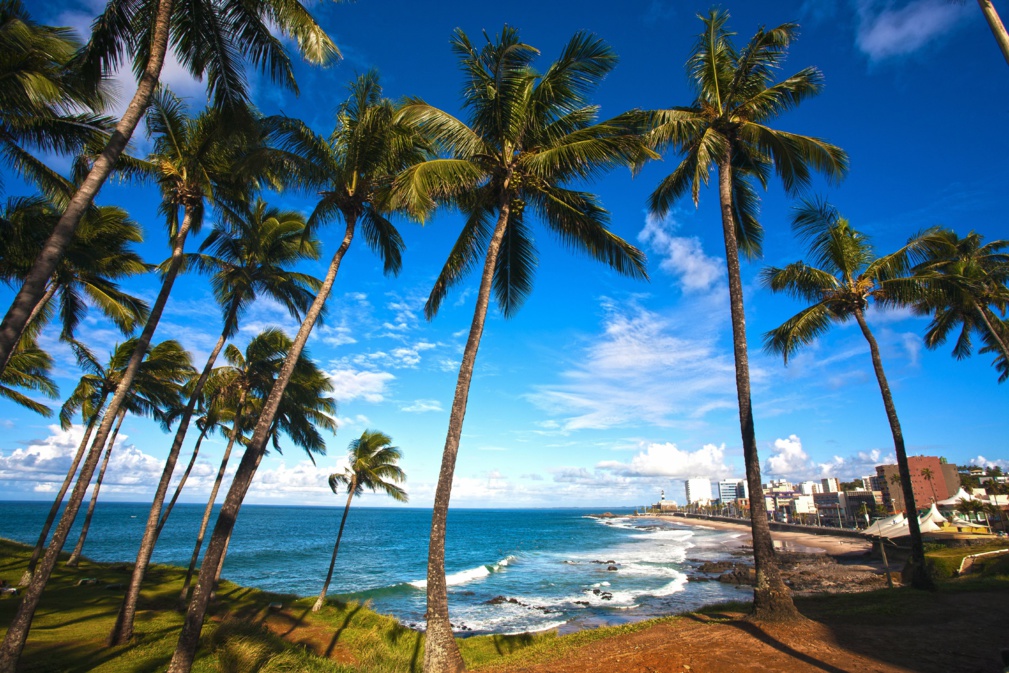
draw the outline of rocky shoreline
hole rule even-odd
[[[846,559],[842,562],[827,553],[778,552],[777,557],[784,582],[797,594],[838,593],[852,593],[875,590],[886,586],[885,572],[867,559]],[[741,557],[739,561],[704,561],[696,559],[687,559],[687,563],[695,565],[692,572],[688,573],[688,580],[696,582],[716,581],[741,586],[751,586],[755,584],[756,576],[753,564],[742,559],[752,558],[752,552],[742,549],[732,555]]]

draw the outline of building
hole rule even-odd
[[[877,476],[870,475],[861,477],[864,489],[870,491],[883,491],[883,479]]]
[[[708,504],[712,499],[712,494],[711,483],[708,479],[702,478],[692,478],[685,481],[685,491],[687,504]]]
[[[876,498],[872,491],[860,490],[862,491],[849,491],[840,494],[843,507],[849,520],[853,522],[858,522],[859,527],[863,527],[869,523],[874,515],[877,504]]]
[[[822,493],[832,493],[841,491],[839,479],[835,478],[821,478]]]
[[[813,494],[814,504],[819,518],[822,525],[836,527],[846,527],[850,525],[846,510],[845,505],[842,501],[843,494],[837,491],[831,492],[819,493]]]
[[[814,481],[806,481],[799,484],[799,488],[802,494],[811,496],[815,493],[822,493],[823,491],[821,483]]]
[[[744,482],[736,479],[731,479],[727,480],[722,480],[717,483],[718,495],[718,500],[723,504],[731,503],[742,497],[746,497],[743,487]]]
[[[913,492],[916,506],[920,508],[928,505],[932,502],[949,498],[956,494],[960,486],[960,477],[955,465],[940,462],[939,457],[929,456],[909,456],[908,463]],[[887,509],[896,512],[906,511],[903,493],[899,481],[898,465],[881,465],[876,467],[877,476],[880,480],[879,484]]]

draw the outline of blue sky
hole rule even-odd
[[[612,229],[647,252],[651,282],[631,281],[567,249],[540,227],[535,234],[540,263],[533,294],[513,319],[491,313],[477,362],[455,481],[454,507],[622,506],[656,501],[659,489],[681,502],[683,478],[743,476],[722,246],[715,190],[703,190],[698,209],[685,200],[663,221],[647,217],[645,198],[677,161],[669,155],[634,176],[618,171],[592,185],[612,214]],[[899,246],[915,231],[938,224],[992,238],[1009,238],[1002,202],[1007,169],[1008,70],[977,8],[938,0],[723,2],[741,44],[760,26],[796,20],[803,27],[782,74],[813,64],[824,72],[825,91],[778,121],[778,128],[823,137],[850,153],[851,173],[841,185],[816,184],[812,193],[827,198],[884,253]],[[383,430],[402,448],[412,506],[431,505],[458,364],[473,308],[476,277],[457,287],[432,323],[423,318],[422,305],[459,228],[458,217],[443,212],[425,225],[399,221],[407,247],[402,275],[385,279],[374,255],[357,241],[340,271],[323,328],[317,328],[308,347],[335,384],[341,428],[316,468],[294,447],[264,460],[249,502],[339,505],[325,484],[351,440],[367,428]],[[633,0],[620,6],[594,1],[436,4],[363,0],[349,4],[315,4],[314,11],[345,54],[342,63],[324,70],[298,65],[299,99],[251,73],[256,102],[268,113],[286,112],[327,133],[346,84],[356,73],[377,67],[389,97],[412,95],[457,113],[461,80],[448,40],[457,26],[478,41],[509,23],[543,53],[538,65],[544,69],[576,30],[591,30],[611,44],[621,61],[594,97],[605,117],[627,110],[689,104],[693,98],[682,68],[709,2]],[[760,288],[755,279],[763,265],[783,265],[803,256],[787,225],[792,201],[774,184],[762,197],[765,258],[743,265],[757,436],[765,478],[857,477],[892,459],[894,449],[864,340],[854,324],[837,328],[784,367],[779,359],[760,352],[761,335],[795,313],[799,305]],[[925,351],[921,339],[926,320],[898,312],[869,316],[880,345],[910,454],[943,455],[953,462],[998,461],[1009,468],[1007,388],[998,385],[987,355],[956,362],[947,349]],[[68,462],[81,428],[64,433],[50,421],[0,401],[0,498],[46,500]],[[102,498],[148,500],[170,439],[147,420],[129,418],[116,449]],[[181,278],[154,341],[179,338],[201,365],[218,334],[220,315],[204,278]],[[153,187],[108,185],[98,200],[126,207],[147,231],[141,254],[154,263],[168,254]],[[38,20],[85,29],[102,2],[28,2]],[[250,312],[236,340],[240,347],[270,324],[293,332],[297,325],[277,306],[261,301]],[[220,436],[207,443],[187,499],[205,497],[224,443]],[[48,333],[44,342],[57,359],[60,389],[68,394],[79,375],[68,352]],[[93,314],[80,336],[104,354],[122,337]],[[164,78],[196,107],[203,104],[201,88],[170,61]],[[268,200],[308,212],[312,198],[283,193]],[[342,230],[336,223],[322,233],[327,261]],[[158,289],[152,277],[130,285],[150,301]],[[25,188],[8,175],[7,195],[23,194]],[[0,303],[7,307],[12,292],[0,288]],[[385,505],[381,497],[365,496],[363,504]],[[323,274],[318,263],[302,270]]]

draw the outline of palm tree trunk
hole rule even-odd
[[[322,608],[325,603],[325,598],[330,584],[334,569],[340,543],[349,511],[356,487],[356,476],[351,478],[351,482],[348,486],[348,498],[339,528],[327,576],[321,591],[317,600],[313,606],[312,611],[317,612]]]
[[[90,526],[94,510],[112,450],[127,412],[124,408],[120,413],[117,424],[108,442],[91,496],[86,514],[78,540],[74,549],[65,565],[72,568],[77,567]]]
[[[179,600],[183,605],[188,599],[189,589],[202,546],[204,538],[218,493],[223,480],[232,449],[239,435],[239,420],[246,397],[246,391],[243,389],[236,411],[235,421],[213,486],[203,516],[194,549],[180,595]]]
[[[427,570],[427,625],[425,647],[424,670],[428,673],[457,673],[466,669],[450,625],[444,561],[447,518],[455,467],[473,372],[489,306],[494,271],[503,238],[507,228],[511,202],[506,198],[501,205],[497,222],[487,252],[470,330],[459,371],[433,507]]]
[[[90,451],[85,460],[76,484],[51,541],[41,562],[26,589],[0,649],[0,673],[13,673],[26,641],[35,610],[71,528],[100,457],[100,452]],[[95,445],[103,446],[110,433],[113,422],[124,402],[141,363],[146,354],[183,260],[183,252],[186,237],[192,225],[192,217],[188,208],[174,243],[171,263],[162,283],[161,289],[144,329],[96,434]]]
[[[978,0],[979,7],[984,15],[1006,61],[1009,65],[1009,35],[991,1],[992,0]]]
[[[42,310],[54,295],[57,289],[56,283],[50,282],[43,296],[36,305],[32,308],[31,312],[18,335],[16,343],[20,342],[26,332]],[[17,347],[11,349],[3,363],[2,367],[0,367],[0,374],[4,371],[17,350]]]
[[[45,541],[58,513],[63,500],[83,457],[93,430],[108,396],[107,392],[101,399],[99,407],[90,421],[67,474],[47,517],[26,570],[21,578],[20,585],[24,586],[28,585],[45,545]]]
[[[744,307],[736,229],[733,212],[731,146],[718,161],[719,177],[719,192],[728,277],[737,395],[745,468],[751,504],[751,526],[756,582],[754,589],[753,617],[759,620],[790,620],[798,617],[790,592],[782,580],[776,560],[766,512],[766,505],[763,493],[752,408]]]
[[[171,499],[165,508],[157,527],[156,536],[159,537],[161,532],[177,501],[178,500],[197,459],[203,441],[210,429],[210,424],[200,432],[187,467],[182,476]]]
[[[45,292],[45,287],[70,242],[81,219],[115,166],[146,110],[160,77],[169,41],[170,20],[173,8],[173,0],[158,0],[152,35],[149,59],[139,80],[136,92],[102,152],[97,158],[86,178],[71,199],[66,209],[43,246],[33,266],[0,325],[0,362],[6,363],[33,309]],[[6,666],[6,654],[0,654],[0,673],[8,673],[1,667]],[[21,638],[16,633],[14,640]]]
[[[862,309],[856,307],[854,314],[864,336],[869,345],[873,365],[893,437],[902,492],[904,498],[911,543],[911,554],[909,562],[912,587],[931,590],[935,588],[926,568],[924,554],[923,543],[917,516],[917,511],[902,431],[882,364],[877,343],[866,322]]]
[[[279,374],[266,400],[251,439],[241,461],[218,517],[216,525],[201,566],[199,581],[191,599],[177,645],[168,669],[169,673],[189,673],[194,659],[213,586],[213,581],[225,552],[225,544],[234,526],[238,512],[262,458],[282,396],[305,345],[330,293],[342,260],[353,238],[357,213],[345,213],[346,229],[342,242],[332,258],[325,278],[294,340]]]
[[[132,638],[137,603],[139,599],[141,586],[160,532],[159,522],[165,497],[196,405],[213,368],[214,363],[226,340],[225,334],[222,332],[198,380],[179,422],[151,507],[129,584],[122,603],[114,626],[108,638],[108,644],[112,646],[124,644]]]

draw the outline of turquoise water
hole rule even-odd
[[[747,591],[715,582],[686,581],[695,561],[724,559],[740,534],[660,521],[627,517],[602,520],[586,516],[600,510],[455,510],[449,514],[446,555],[451,617],[457,629],[468,632],[514,633],[559,627],[563,631],[639,620],[689,609],[714,602],[749,598]],[[431,510],[407,508],[351,508],[329,595],[370,601],[377,611],[394,615],[408,625],[422,626],[425,607],[424,581]],[[224,576],[237,583],[275,592],[311,595],[318,593],[327,569],[342,510],[338,508],[306,508],[245,505],[241,512],[225,565]],[[146,504],[98,503],[84,553],[94,560],[110,562],[133,562],[149,508]],[[161,537],[153,561],[187,566],[204,506],[178,504]],[[33,544],[49,506],[44,503],[0,502],[0,536]],[[67,545],[68,550],[77,541],[74,533]]]

